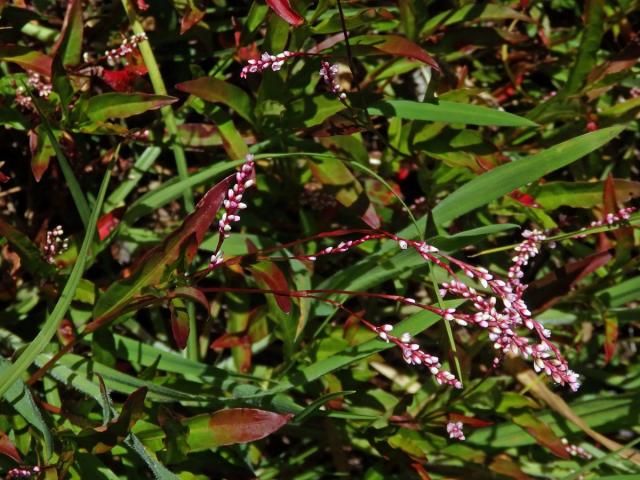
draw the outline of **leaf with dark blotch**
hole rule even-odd
[[[246,120],[253,124],[254,119],[253,114],[254,106],[252,101],[248,94],[240,88],[232,84],[213,77],[203,77],[177,84],[176,89],[193,95],[209,102],[222,103],[230,107]]]
[[[543,277],[531,283],[525,293],[525,299],[530,308],[538,312],[546,310],[562,299],[580,280],[597,269],[607,264],[612,258],[611,252],[606,251],[602,251],[579,260],[565,264],[565,265],[549,273]]]
[[[90,120],[96,122],[105,121],[112,118],[126,118],[169,105],[178,100],[174,97],[140,93],[122,93],[112,92],[93,96],[87,101],[85,113]]]
[[[218,411],[212,414],[206,414],[193,417],[182,422],[189,427],[188,443],[193,451],[199,451],[219,446],[249,443],[263,438],[275,432],[291,420],[293,414],[280,414],[263,410],[248,408],[235,408]]]
[[[26,47],[10,45],[6,45],[4,46],[0,46],[0,61],[4,61],[14,63],[28,71],[33,71],[39,74],[49,77],[51,76],[52,64],[52,58],[42,53]]]
[[[194,212],[187,216],[182,225],[168,236],[161,244],[153,248],[142,257],[129,277],[114,284],[99,298],[94,311],[94,317],[100,317],[123,306],[145,287],[156,284],[161,281],[166,269],[171,265],[184,253],[187,262],[192,261],[198,245],[202,242],[224,199],[230,183],[235,176],[229,176],[209,190],[199,202]]]
[[[16,447],[9,438],[4,432],[0,431],[0,453],[10,458],[18,463],[22,463],[22,459]]]
[[[289,288],[287,280],[281,269],[273,262],[264,261],[253,265],[249,268],[258,285],[262,288],[280,292],[289,292]],[[289,313],[291,310],[291,300],[288,295],[274,295],[277,304],[284,313]]]
[[[549,449],[552,453],[561,458],[566,459],[570,457],[562,442],[548,425],[529,413],[522,413],[512,418],[513,422],[514,423],[522,428],[535,438],[539,444]]]
[[[305,22],[304,18],[295,11],[291,6],[289,0],[266,0],[266,2],[271,9],[279,16],[288,23],[296,27],[301,25]]]

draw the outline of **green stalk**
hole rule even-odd
[[[166,106],[161,109],[161,112],[165,126],[171,137],[172,141],[171,149],[173,152],[176,164],[178,175],[181,180],[188,178],[187,163],[184,149],[175,140],[178,133],[176,120],[171,106]],[[153,52],[147,39],[137,44],[145,64],[148,70],[150,80],[156,94],[163,95],[167,95],[167,90]],[[138,19],[136,13],[129,0],[122,0],[122,3],[132,28],[135,34],[147,34]],[[183,198],[185,210],[189,213],[193,211],[194,207],[194,200],[191,190],[185,190],[183,193]]]
[[[112,160],[103,178],[95,205],[85,230],[85,235],[75,264],[57,303],[34,340],[30,342],[14,363],[7,368],[0,379],[0,398],[2,398],[8,390],[22,375],[34,361],[37,356],[45,349],[55,334],[70,305],[83,274],[86,261],[88,257],[88,251],[95,235],[97,221],[102,208],[114,161]]]

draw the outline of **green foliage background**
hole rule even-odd
[[[343,1],[206,1],[40,2],[0,2],[0,306],[0,475],[19,465],[41,468],[40,478],[314,479],[319,478],[639,478],[640,455],[633,448],[639,435],[640,371],[638,364],[639,214],[623,224],[590,229],[585,239],[569,235],[623,206],[635,206],[640,195],[638,148],[640,9],[637,1]],[[340,241],[318,235],[335,229],[378,229],[429,242],[452,255],[504,275],[523,228],[547,229],[556,241],[527,267],[527,301],[581,378],[582,388],[575,394],[535,374],[528,363],[507,356],[493,368],[494,347],[486,332],[460,327],[449,329],[436,315],[413,306],[338,291],[385,293],[439,304],[434,282],[446,281],[448,274],[389,242],[377,241],[311,262],[288,257],[311,254]],[[207,274],[208,259],[218,242],[217,219],[229,176],[249,152],[256,156],[256,187],[244,196],[248,206],[223,248],[228,264]],[[406,365],[400,353],[358,323],[357,316],[413,334],[453,372],[461,371],[464,390],[439,386],[426,370]],[[248,59],[285,50],[297,53],[278,70],[239,76]],[[71,245],[50,264],[43,254],[46,232],[61,224]],[[130,55],[112,65],[104,55],[135,33],[148,35]],[[318,290],[356,315],[319,300],[292,295],[290,303],[265,291]],[[321,60],[339,65],[336,81],[347,97],[342,102],[319,77]],[[446,431],[448,421],[463,421],[466,441],[451,440]],[[585,449],[590,459],[568,455],[562,440]],[[53,91],[45,96],[30,76],[35,72]]]

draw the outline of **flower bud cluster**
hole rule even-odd
[[[255,163],[252,155],[248,154],[245,162],[236,174],[236,182],[232,189],[228,190],[226,198],[223,203],[224,207],[224,212],[219,222],[219,231],[221,236],[228,239],[231,228],[231,223],[240,221],[239,212],[248,206],[241,201],[246,189],[251,187],[254,183],[255,167]]]
[[[331,64],[326,61],[322,61],[321,64],[320,73],[319,71],[321,77],[328,86],[331,93],[336,94],[342,100],[346,99],[346,93],[341,92],[341,88],[337,82],[338,66],[337,64]]]
[[[570,444],[566,438],[562,438],[561,440],[563,444],[566,451],[572,456],[577,456],[586,460],[589,460],[593,458],[593,456],[583,448],[573,444]]]
[[[59,254],[68,249],[68,239],[63,238],[64,232],[62,226],[58,225],[52,231],[47,231],[46,236],[45,244],[43,248],[46,260],[51,264],[55,263],[55,257]]]
[[[621,209],[615,213],[610,213],[606,214],[604,218],[600,220],[592,221],[588,228],[594,228],[598,227],[607,226],[611,226],[625,222],[629,220],[632,213],[637,210],[633,207],[627,207]],[[582,238],[586,237],[586,234],[582,234],[577,237]],[[588,229],[584,227],[580,230],[585,230]]]
[[[462,383],[451,373],[443,369],[438,357],[429,354],[422,350],[419,344],[415,342],[412,336],[407,332],[402,333],[399,337],[393,334],[393,326],[388,323],[378,327],[373,327],[374,332],[378,335],[378,337],[386,342],[391,342],[401,347],[403,358],[408,365],[421,365],[429,370],[439,384],[443,384],[450,385],[458,389],[462,388]]]
[[[128,38],[124,39],[119,47],[105,51],[104,55],[105,55],[107,62],[110,66],[115,66],[116,61],[133,53],[137,49],[139,44],[147,39],[146,33],[141,33],[139,34],[135,34]]]
[[[29,467],[25,466],[20,466],[22,467],[17,467],[12,469],[8,471],[6,476],[7,480],[12,479],[25,478],[29,478],[35,475],[37,475],[43,470],[38,466]]]
[[[463,432],[463,426],[462,422],[449,422],[446,428],[449,435],[450,439],[465,441],[465,436]]]
[[[31,73],[27,80],[27,84],[36,92],[38,96],[45,99],[48,98],[52,91],[52,85],[45,80],[44,77],[37,73]],[[16,89],[16,95],[15,100],[17,104],[26,109],[33,109],[33,104],[31,96],[26,92],[24,87],[18,86]]]
[[[241,78],[247,78],[248,74],[253,73],[261,72],[265,70],[270,69],[275,72],[280,70],[285,61],[290,58],[296,56],[295,53],[288,51],[284,51],[276,55],[272,55],[267,52],[263,53],[260,58],[247,60],[248,65],[243,67],[240,74]]]

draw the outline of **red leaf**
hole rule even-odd
[[[431,480],[431,478],[425,468],[420,464],[416,462],[417,463],[412,463],[411,466],[416,472],[421,480]]]
[[[561,458],[566,459],[570,458],[570,457],[561,440],[555,434],[549,425],[541,421],[530,413],[523,413],[512,418],[514,423],[522,428],[533,437],[534,437],[539,444],[549,449],[552,453]]]
[[[618,333],[618,318],[613,312],[605,312],[604,316],[605,330],[605,340],[604,345],[605,359],[605,363],[609,363],[609,362],[615,353],[617,345]]]
[[[0,431],[0,453],[10,458],[18,463],[22,463],[21,457],[18,451],[7,435],[3,432]]]
[[[145,0],[136,0],[137,7],[139,10],[144,12],[144,11],[148,10],[149,6],[146,2]]]
[[[142,65],[128,65],[120,70],[115,71],[103,70],[101,78],[115,91],[122,92],[134,92],[134,84],[136,80],[147,73],[146,67]]]
[[[274,12],[288,23],[296,27],[302,25],[306,20],[296,12],[291,6],[289,0],[265,0],[268,5]]]
[[[439,71],[441,70],[437,62],[423,49],[415,43],[399,35],[369,35],[365,37],[368,42],[372,40],[371,46],[385,53],[397,56],[412,58],[421,61]]]
[[[188,312],[185,303],[180,299],[174,299],[170,302],[169,306],[171,317],[171,327],[173,336],[177,346],[181,350],[186,347],[190,329]]]
[[[198,303],[205,308],[208,313],[210,308],[208,301],[206,297],[202,291],[194,287],[179,287],[174,290],[170,295],[171,298],[179,297],[182,298],[186,298]]]
[[[541,208],[541,206],[536,202],[534,197],[528,194],[524,193],[519,190],[515,190],[509,194],[510,197],[523,205],[527,207],[536,208]]]
[[[241,408],[236,408],[219,411],[213,414],[209,420],[209,425],[212,434],[216,439],[216,444],[220,446],[224,445],[241,444],[258,440],[267,436],[276,431],[286,424],[294,416],[291,414],[281,414],[257,409]]]
[[[494,424],[494,422],[479,419],[474,417],[470,417],[463,415],[455,413],[451,413],[449,416],[449,421],[454,422],[462,422],[463,424],[478,428],[490,426]]]
[[[278,266],[272,262],[261,262],[254,265],[249,268],[256,281],[262,288],[266,287],[271,290],[281,292],[289,292],[289,288],[286,277]],[[291,300],[289,296],[275,294],[275,299],[280,309],[285,313],[291,312]]]
[[[9,181],[10,179],[10,177],[6,175],[2,172],[0,170],[0,183],[5,183]]]
[[[107,213],[102,215],[98,220],[97,225],[98,234],[100,241],[104,240],[117,226],[120,222],[122,217],[124,214],[126,207],[119,207]]]
[[[185,33],[202,20],[205,14],[205,12],[194,7],[188,6],[186,12],[183,17],[181,21],[181,25],[180,32],[181,35]]]

